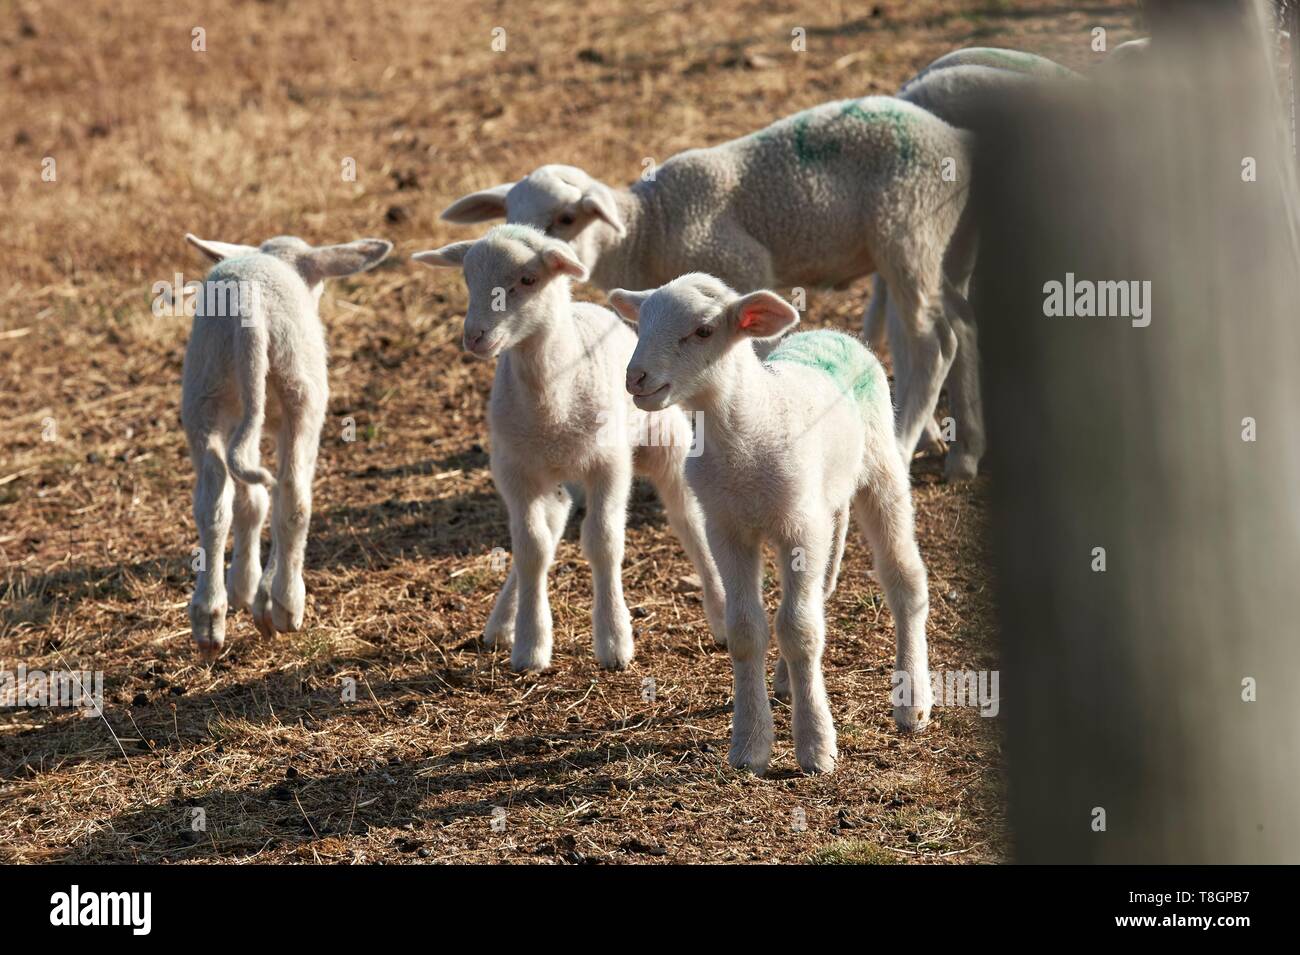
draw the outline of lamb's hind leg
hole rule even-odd
[[[235,480],[234,507],[234,547],[227,579],[227,587],[231,609],[252,609],[262,572],[260,549],[260,536],[270,505],[270,499],[266,488],[259,484],[248,484]]]
[[[850,508],[846,505],[833,515],[833,549],[826,564],[826,576],[824,586],[824,599],[829,600],[836,588],[846,543],[847,532],[850,521]],[[778,658],[775,670],[773,684],[773,692],[777,699],[788,702],[791,698],[789,671],[784,655]]]
[[[224,644],[227,609],[227,596],[223,576],[225,547],[231,523],[234,488],[224,460],[224,447],[215,434],[191,439],[192,455],[197,473],[193,504],[193,514],[200,540],[199,569],[196,574],[195,589],[189,608],[193,639],[201,659],[212,660],[219,655]]]
[[[919,731],[928,721],[932,704],[925,625],[928,612],[928,591],[926,573],[914,535],[913,509],[907,472],[898,459],[888,454],[879,456],[872,462],[870,478],[854,498],[854,513],[874,556],[877,574],[895,622],[896,634],[896,668],[894,678],[894,715],[897,725],[904,731]]]
[[[952,283],[945,279],[944,298],[957,340],[957,350],[948,381],[950,399],[957,426],[956,439],[949,448],[945,464],[945,476],[948,481],[965,480],[975,477],[986,446],[980,390],[978,338],[975,315],[967,297]]]
[[[483,641],[485,645],[509,650],[514,644],[515,624],[518,608],[518,576],[513,559],[507,578],[495,601],[484,632]],[[559,485],[554,495],[547,498],[545,506],[551,537],[551,555],[553,560],[555,549],[562,538],[573,501],[564,486]]]
[[[324,403],[304,400],[300,405],[285,407],[278,435],[278,477],[273,496],[272,517],[275,563],[270,589],[270,616],[275,629],[281,632],[296,632],[302,628],[305,610],[305,584],[303,578],[306,542],[312,507],[312,483],[318,452],[319,437],[324,417]]]
[[[872,278],[872,291],[868,306],[864,314],[864,326],[863,337],[870,349],[879,357],[883,355],[887,344],[886,335],[886,306],[888,295],[886,283],[881,275],[877,274]]]
[[[715,643],[720,646],[726,646],[726,609],[724,588],[714,560],[707,545],[703,513],[698,500],[686,481],[684,467],[686,458],[704,437],[702,433],[695,434],[693,443],[690,427],[683,416],[674,414],[665,419],[669,412],[657,412],[658,424],[671,429],[662,442],[652,447],[638,450],[650,460],[649,475],[663,503],[668,521],[688,558],[694,566],[701,580],[704,611]]]

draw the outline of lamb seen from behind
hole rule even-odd
[[[894,442],[888,381],[878,361],[856,340],[837,332],[817,331],[788,336],[763,362],[747,342],[781,335],[800,319],[795,308],[769,290],[741,296],[711,275],[687,274],[652,292],[615,290],[609,300],[626,317],[639,323],[639,338],[627,370],[626,385],[638,408],[654,410],[677,404],[700,412],[706,436],[701,455],[687,462],[687,475],[704,508],[708,543],[724,580],[728,646],[734,667],[734,709],[730,764],[765,773],[773,742],[773,719],[766,690],[764,663],[769,634],[762,597],[764,541],[776,544],[783,594],[775,624],[780,654],[788,672],[796,759],[805,772],[829,771],[837,759],[836,737],[822,676],[825,595],[835,587],[851,511],[870,547],[896,626],[895,721],[906,731],[926,724],[931,706],[925,627],[928,605],[926,573],[915,541],[909,475]]]
[[[182,417],[195,470],[194,515],[201,544],[195,590],[189,609],[194,643],[203,659],[214,659],[224,646],[227,608],[248,608],[263,636],[302,628],[306,592],[302,576],[311,502],[311,487],[328,397],[326,343],[317,308],[325,279],[357,273],[378,264],[393,247],[387,240],[369,239],[315,249],[297,237],[274,237],[258,247],[211,241],[187,235],[188,241],[216,263],[200,292],[183,366]],[[264,421],[276,426],[278,471],[275,477],[259,464],[260,442]],[[269,508],[272,520],[272,543],[265,571],[261,568],[260,533]],[[224,551],[233,521],[234,547],[228,578],[223,584]]]
[[[704,543],[703,518],[684,478],[684,463],[692,443],[691,425],[679,408],[650,417],[635,407],[624,389],[624,370],[635,345],[635,334],[607,308],[571,300],[570,278],[585,279],[588,273],[568,244],[527,227],[506,225],[491,229],[481,240],[461,242],[412,257],[428,265],[463,267],[469,295],[463,342],[465,350],[485,360],[499,356],[489,408],[492,476],[508,508],[513,559],[511,570],[491,612],[484,634],[485,643],[511,648],[511,667],[520,671],[541,671],[551,666],[552,624],[545,580],[573,503],[562,481],[585,486],[586,510],[581,543],[593,571],[593,645],[601,667],[624,669],[633,657],[632,629],[621,580],[626,514],[634,473],[645,474],[658,490],[670,523],[700,575],[706,616],[718,642],[723,639],[724,601],[720,578]],[[653,443],[641,443],[639,435],[655,435]]]

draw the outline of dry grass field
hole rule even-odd
[[[997,723],[967,709],[942,709],[925,735],[901,738],[890,719],[893,625],[861,542],[851,541],[840,587],[828,607],[827,681],[840,737],[840,768],[815,779],[798,774],[790,748],[788,709],[779,705],[773,771],[761,780],[727,767],[731,665],[707,634],[699,598],[680,580],[691,572],[648,489],[637,487],[624,569],[639,655],[626,673],[600,672],[589,648],[589,576],[572,519],[551,577],[557,648],[551,673],[520,677],[476,641],[502,577],[492,549],[510,547],[504,511],[488,476],[484,415],[492,368],[460,354],[461,277],[408,264],[409,253],[477,233],[437,220],[451,199],[550,162],[574,162],[614,184],[633,180],[644,160],[726,140],[822,100],[890,91],[933,58],[962,45],[1016,46],[1086,69],[1091,28],[1108,27],[1112,44],[1140,35],[1135,3],[1015,0],[880,0],[876,3],[665,0],[511,3],[268,0],[207,4],[16,2],[0,18],[0,180],[6,211],[0,258],[0,462],[0,670],[82,668],[105,672],[103,719],[55,708],[0,709],[0,862],[991,862],[1007,858]],[[179,419],[179,378],[189,319],[153,317],[150,288],[157,281],[201,279],[205,264],[181,241],[184,233],[248,244],[285,232],[319,243],[382,235],[398,248],[378,270],[330,285],[321,304],[333,361],[308,554],[308,618],[303,632],[263,641],[245,613],[231,617],[226,655],[209,669],[189,648],[192,472]],[[945,486],[937,461],[913,469],[920,541],[931,579],[931,668],[994,669],[994,611],[984,542],[985,484]],[[868,285],[810,296],[808,324],[858,330]],[[790,49],[795,27],[806,30],[806,52]],[[493,28],[505,27],[506,50],[492,50]],[[205,30],[206,52],[191,50],[194,28]],[[356,680],[357,700],[341,699],[346,679]]]

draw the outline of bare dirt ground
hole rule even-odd
[[[727,768],[731,666],[708,636],[697,594],[678,591],[690,570],[649,491],[638,489],[629,526],[625,584],[636,618],[638,657],[626,673],[599,672],[589,649],[589,578],[572,521],[551,578],[557,648],[551,673],[519,677],[476,641],[503,573],[492,566],[492,549],[509,547],[504,511],[488,477],[484,415],[492,368],[460,355],[461,278],[408,265],[409,253],[477,233],[438,222],[438,211],[463,192],[512,179],[544,161],[573,162],[616,184],[684,148],[720,142],[825,99],[888,92],[932,59],[962,45],[1004,45],[1043,53],[1079,69],[1093,61],[1090,30],[1106,26],[1112,44],[1140,35],[1135,4],[927,0],[866,3],[616,0],[594,3],[247,2],[215,5],[201,14],[155,4],[87,0],[77,4],[17,2],[0,25],[2,185],[8,211],[0,258],[0,402],[10,419],[0,434],[0,669],[102,669],[106,683],[103,719],[54,708],[0,709],[0,861],[297,862],[1001,861],[1007,855],[997,724],[963,708],[943,708],[925,735],[901,738],[889,717],[892,621],[856,540],[828,612],[827,682],[840,735],[840,768],[818,779],[799,775],[790,750],[788,709],[777,705],[778,744],[770,777],[760,780]],[[192,474],[179,421],[179,377],[189,320],[151,315],[152,282],[202,278],[203,265],[181,240],[185,231],[237,243],[289,232],[319,243],[376,234],[396,241],[396,254],[377,271],[331,286],[321,306],[332,351],[331,388],[308,555],[307,629],[267,643],[244,614],[231,618],[229,652],[211,669],[197,664],[188,643]],[[945,671],[996,667],[982,480],[966,487],[940,484],[937,462],[913,469],[920,537],[931,580],[931,667]],[[867,287],[812,296],[808,323],[858,330]],[[806,30],[806,52],[791,50],[793,29]],[[206,53],[191,50],[194,28],[205,29]],[[492,50],[493,28],[505,27],[506,51]],[[348,677],[359,687],[355,703],[340,698]]]

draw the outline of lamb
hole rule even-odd
[[[624,317],[639,324],[639,338],[626,372],[626,385],[637,407],[651,412],[677,404],[699,412],[707,434],[701,455],[687,462],[687,476],[704,509],[708,543],[722,573],[726,595],[727,643],[734,667],[734,709],[730,763],[761,775],[767,768],[773,740],[773,722],[763,677],[769,629],[762,599],[762,543],[770,539],[779,551],[783,596],[775,621],[779,651],[788,671],[792,700],[792,726],[797,762],[807,772],[831,771],[837,758],[836,736],[823,682],[824,595],[833,588],[843,553],[850,509],[875,556],[877,572],[896,623],[895,721],[906,732],[925,726],[932,706],[925,631],[928,602],[926,572],[915,541],[909,478],[894,441],[888,381],[880,364],[858,340],[834,331],[815,331],[788,336],[763,362],[744,341],[777,337],[799,322],[795,308],[773,292],[757,291],[741,296],[715,277],[689,273],[653,291],[613,290],[609,300]]]
[[[443,218],[461,224],[505,216],[509,222],[528,224],[571,243],[597,287],[655,287],[693,270],[704,270],[745,292],[779,285],[838,286],[879,270],[898,299],[913,374],[899,400],[897,434],[901,457],[909,461],[925,422],[930,419],[955,349],[955,337],[943,312],[954,309],[960,293],[943,279],[942,261],[966,201],[969,136],[914,105],[889,97],[872,96],[815,106],[738,140],[678,154],[657,168],[654,178],[617,191],[573,166],[544,165],[519,181],[465,196],[443,211]]]
[[[568,244],[527,227],[506,225],[491,229],[483,238],[416,254],[414,260],[434,266],[462,267],[470,294],[463,339],[464,350],[484,360],[499,356],[489,408],[492,477],[508,508],[514,562],[486,624],[484,642],[511,650],[511,667],[531,673],[550,667],[553,635],[545,580],[569,513],[571,498],[561,482],[579,483],[585,488],[587,513],[582,526],[582,545],[593,571],[592,637],[597,663],[608,669],[624,669],[634,656],[630,617],[622,592],[621,569],[626,511],[634,473],[646,474],[659,492],[670,523],[700,576],[707,619],[717,641],[724,639],[724,600],[721,579],[704,543],[703,516],[685,481],[684,464],[693,439],[690,424],[679,408],[653,416],[636,409],[623,387],[624,369],[635,345],[635,334],[608,309],[571,300],[570,279],[585,280],[588,272]],[[654,435],[650,445],[637,440],[640,435]]]
[[[183,366],[182,417],[196,474],[193,511],[200,539],[196,585],[189,609],[193,638],[201,659],[214,660],[224,647],[227,609],[250,608],[256,628],[265,636],[302,629],[305,602],[304,555],[311,505],[311,485],[328,396],[326,347],[317,307],[325,279],[368,270],[389,254],[391,243],[376,238],[314,248],[297,237],[274,237],[258,247],[205,240],[187,234],[185,239],[215,262],[200,292]],[[278,471],[274,477],[259,462],[263,422],[276,424]],[[269,509],[272,517],[272,544],[265,571],[261,569],[260,534]],[[222,580],[226,543],[233,519],[234,545],[228,580]]]

